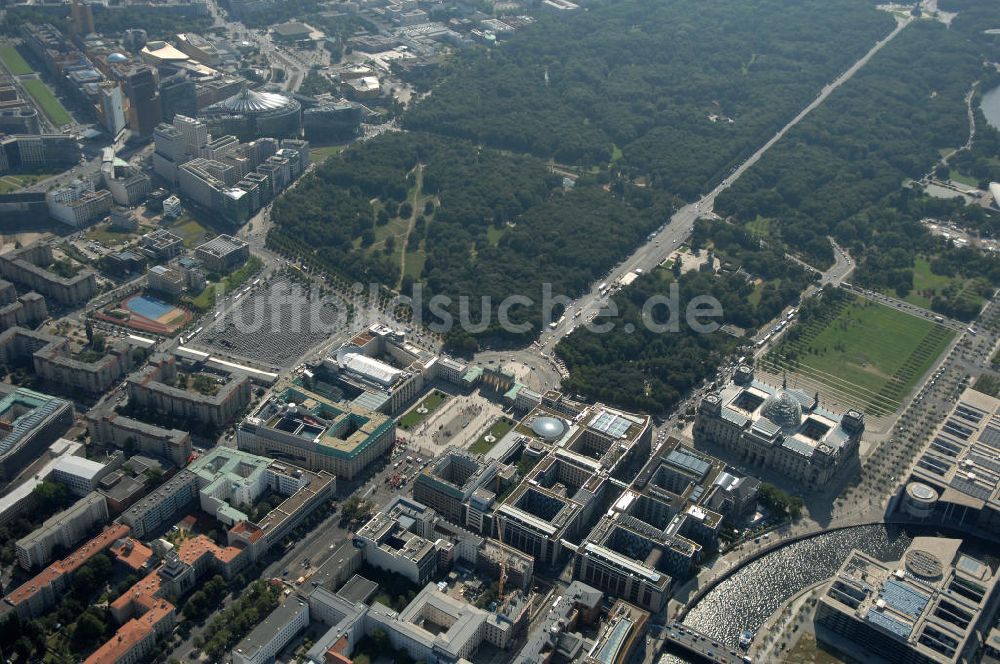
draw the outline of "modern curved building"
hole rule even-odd
[[[301,134],[302,124],[302,113],[301,104],[296,100],[281,93],[255,91],[245,86],[236,95],[210,106],[203,110],[201,115],[209,125],[211,133],[218,135],[232,134],[243,140],[250,140],[257,137],[294,138]]]

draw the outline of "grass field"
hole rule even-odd
[[[103,224],[89,228],[84,235],[85,239],[102,243],[105,247],[116,247],[130,240],[137,238],[141,233],[137,231],[123,231],[119,232],[111,229],[110,224]]]
[[[960,287],[958,297],[964,300],[969,300],[982,305],[983,299],[971,286],[973,281],[959,276],[952,277],[934,274],[931,270],[930,261],[923,257],[916,257],[913,271],[913,290],[903,299],[914,305],[930,309],[933,298],[954,283]]]
[[[310,149],[311,160],[317,162],[322,162],[327,158],[344,150],[348,146],[344,145],[333,145],[329,146],[314,147]]]
[[[920,377],[926,373],[954,336],[953,331],[926,320],[851,295],[827,296],[816,314],[796,326],[780,344],[765,357],[764,367],[773,371],[793,371],[823,383],[849,400],[876,416],[887,414],[897,409]]]
[[[976,178],[962,173],[952,168],[949,175],[951,180],[960,184],[978,188],[979,184]]]
[[[446,400],[447,396],[442,392],[435,390],[416,406],[401,417],[398,421],[400,428],[407,430],[411,429],[427,418]],[[426,409],[426,412],[418,412],[422,409]]]
[[[34,71],[13,46],[5,45],[0,47],[0,60],[9,73],[14,76],[18,76],[32,73]]]
[[[207,241],[208,237],[211,233],[197,220],[186,213],[183,213],[174,221],[168,225],[164,225],[165,228],[181,238],[185,247],[190,249],[199,245]]]
[[[57,126],[61,126],[72,122],[72,118],[65,108],[44,83],[44,82],[38,79],[22,80],[22,84],[25,89],[32,97],[52,123]]]
[[[508,419],[504,418],[494,423],[478,440],[469,447],[469,452],[476,454],[482,454],[487,452],[505,435],[513,428],[514,422]],[[488,441],[486,436],[492,436],[494,440]]]

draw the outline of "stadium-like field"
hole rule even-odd
[[[849,295],[833,293],[826,296],[816,312],[792,329],[781,343],[765,357],[763,364],[765,369],[772,371],[792,371],[823,384],[873,415],[884,415],[897,409],[918,380],[929,369],[951,341],[955,333],[947,328],[889,307]]]
[[[134,295],[121,302],[119,306],[113,309],[97,312],[96,316],[103,320],[128,327],[140,331],[172,336],[192,319],[192,314],[186,310],[175,306],[150,295]]]

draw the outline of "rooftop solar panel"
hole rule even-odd
[[[982,432],[979,437],[979,441],[993,448],[1000,449],[1000,430],[991,426],[987,426]]]
[[[912,625],[897,619],[887,614],[880,612],[874,608],[870,608],[866,616],[867,621],[879,626],[897,635],[902,638],[907,638],[910,634],[912,630]]]
[[[923,593],[908,585],[895,580],[890,580],[885,583],[880,593],[880,597],[885,600],[887,604],[896,610],[914,617],[919,615],[929,600],[929,595]]]
[[[692,454],[675,449],[670,452],[666,458],[668,462],[686,469],[699,475],[704,475],[710,468],[710,464],[706,461]]]
[[[950,483],[951,487],[967,495],[983,500],[988,500],[991,493],[991,489],[979,485],[963,477],[954,477]]]

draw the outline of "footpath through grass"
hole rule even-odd
[[[806,316],[764,360],[764,367],[772,371],[793,371],[818,381],[839,392],[873,415],[880,416],[896,410],[918,380],[932,365],[955,336],[951,330],[924,319],[844,293],[834,292],[824,297],[813,312]]]
[[[72,117],[61,103],[43,82],[39,79],[22,80],[22,85],[31,96],[54,125],[61,126],[72,122]]]

